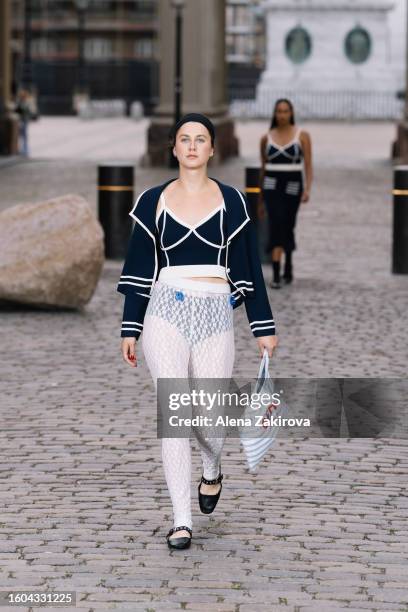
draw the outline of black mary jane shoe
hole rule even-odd
[[[286,275],[288,276],[283,276],[282,279],[283,284],[287,285],[292,283],[293,281],[293,276],[291,275]]]
[[[220,496],[222,488],[222,483],[223,475],[220,470],[220,473],[218,477],[212,480],[208,480],[202,476],[200,482],[198,486],[198,492],[199,504],[201,512],[205,514],[209,514],[212,513],[216,506]],[[201,494],[200,489],[201,483],[212,485],[213,484],[221,483],[218,493],[214,494]]]
[[[192,535],[192,529],[187,526],[177,526],[179,527],[174,527],[170,530],[166,536],[167,542],[170,549],[185,549],[189,547],[191,543]],[[177,538],[170,538],[171,534],[181,530],[186,530],[190,533],[190,537],[185,536]]]

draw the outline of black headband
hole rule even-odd
[[[211,142],[212,146],[214,145],[215,135],[215,129],[213,124],[208,117],[202,114],[198,113],[188,113],[181,118],[172,128],[170,136],[174,146],[176,135],[178,131],[182,125],[188,122],[198,122],[204,125],[207,129],[210,134],[211,138]]]

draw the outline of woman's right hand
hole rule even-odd
[[[135,351],[136,343],[136,337],[123,337],[121,344],[121,349],[123,358],[126,363],[133,367],[137,367],[137,363]]]

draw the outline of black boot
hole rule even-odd
[[[279,289],[281,288],[280,267],[280,260],[276,261],[272,261],[273,275],[273,279],[271,283],[270,284],[271,287],[275,289]]]
[[[293,279],[292,258],[292,252],[290,251],[285,253],[285,263],[283,279],[285,283],[286,284],[287,284],[291,283]]]

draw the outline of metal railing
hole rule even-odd
[[[270,117],[276,99],[283,97],[288,98],[292,101],[295,107],[297,117],[305,119],[396,119],[402,116],[404,102],[397,98],[397,92],[386,92],[367,90],[317,91],[271,90],[260,94],[258,98],[249,100],[242,99],[242,95],[231,93],[230,114],[236,117]]]

